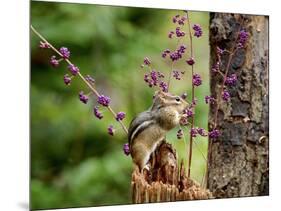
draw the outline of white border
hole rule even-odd
[[[242,1],[216,0],[178,0],[174,1],[168,0],[125,0],[44,0],[42,1],[56,2],[89,3],[95,4],[110,5],[141,7],[158,8],[180,9],[184,9],[202,11],[228,12],[238,13],[257,14],[261,14],[266,15],[270,14],[270,8],[265,6],[265,1],[258,0],[252,1],[248,0]]]
[[[2,2],[0,9],[1,21],[1,34],[0,67],[1,71],[0,80],[1,99],[0,118],[1,119],[0,158],[1,175],[0,180],[0,195],[1,199],[0,208],[5,211],[13,211],[22,210],[27,205],[29,198],[29,87],[29,0],[7,0]],[[280,180],[281,180],[279,159],[281,150],[279,129],[280,125],[280,93],[281,85],[280,81],[281,77],[280,58],[280,39],[281,35],[280,30],[280,8],[277,1],[271,0],[264,1],[258,0],[174,0],[172,1],[156,0],[81,0],[63,1],[66,2],[96,3],[107,5],[140,6],[145,7],[198,10],[205,11],[214,11],[235,12],[253,14],[263,14],[270,15],[270,126],[270,197],[260,197],[233,199],[180,202],[143,205],[133,205],[115,206],[75,209],[66,209],[70,211],[81,210],[107,210],[111,209],[120,210],[135,210],[146,209],[150,210],[171,208],[182,210],[214,210],[218,211],[243,210],[262,210],[280,207]]]

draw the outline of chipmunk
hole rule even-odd
[[[152,153],[154,152],[157,147],[165,138],[166,133],[173,128],[178,125],[181,118],[183,114],[184,109],[187,108],[188,104],[185,100],[178,96],[175,96],[169,93],[166,93],[161,91],[157,91],[154,96],[153,104],[148,110],[141,113],[134,118],[130,124],[128,135],[129,145],[133,162],[138,166],[140,173],[145,168],[149,169],[148,162]]]

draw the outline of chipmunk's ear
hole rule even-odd
[[[166,94],[161,90],[157,90],[156,92],[155,90],[154,97],[159,96],[164,96]]]
[[[158,105],[158,106],[163,104],[165,100],[164,97],[164,92],[160,90],[156,91],[155,92],[155,93],[153,97],[153,99],[154,105]]]

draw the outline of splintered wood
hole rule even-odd
[[[197,183],[191,179],[186,176],[183,164],[181,161],[180,169],[178,169],[176,153],[170,144],[163,142],[158,148],[154,156],[150,160],[151,170],[142,172],[141,174],[137,168],[133,171],[131,184],[132,190],[132,199],[133,203],[165,202],[172,201],[189,200],[193,200],[208,199],[213,197],[209,190],[203,188]]]

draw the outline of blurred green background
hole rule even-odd
[[[50,68],[49,59],[54,53],[50,50],[43,50],[38,48],[39,38],[31,31],[31,83],[30,87],[31,95],[30,101],[31,105],[31,203],[32,209],[37,209],[124,204],[131,203],[130,186],[132,167],[131,157],[123,154],[122,148],[127,139],[125,134],[109,112],[104,110],[105,119],[99,120],[93,116],[93,110],[96,100],[93,96],[86,106],[79,101],[78,94],[80,90],[89,91],[78,77],[72,81],[71,87],[63,84],[63,76],[67,71],[67,64],[62,64],[56,69]],[[143,80],[144,69],[140,68],[144,57],[148,56],[156,69],[168,73],[171,65],[161,58],[161,52],[167,48],[174,49],[176,45],[176,40],[167,38],[168,31],[176,29],[170,18],[177,14],[183,14],[183,11],[168,10],[103,6],[82,4],[31,2],[31,24],[56,47],[67,46],[71,51],[71,61],[78,66],[84,75],[89,74],[95,78],[97,90],[101,93],[110,96],[112,100],[111,104],[114,110],[126,112],[125,125],[127,126],[136,114],[149,108],[154,91],[145,84]],[[208,34],[208,26],[209,14],[205,12],[190,12],[191,23],[200,23],[204,33],[203,37],[194,39],[194,45],[196,60],[195,70],[202,75],[203,85],[196,89],[198,104],[196,112],[196,126],[207,128],[208,107],[204,102],[204,96],[209,93],[208,69],[209,57]],[[191,70],[183,60],[177,63],[175,69],[186,70],[184,80],[180,81],[173,80],[171,84],[171,92],[178,94],[185,92],[190,93]],[[205,166],[205,160],[194,145],[192,167],[192,178],[201,182]],[[177,128],[168,134],[168,139],[176,148],[180,159],[187,160],[187,143],[176,138]],[[206,156],[207,144],[207,139],[199,138],[195,141]],[[112,137],[107,134],[107,126],[112,123],[117,129],[116,135]],[[186,37],[183,41],[188,45]]]

